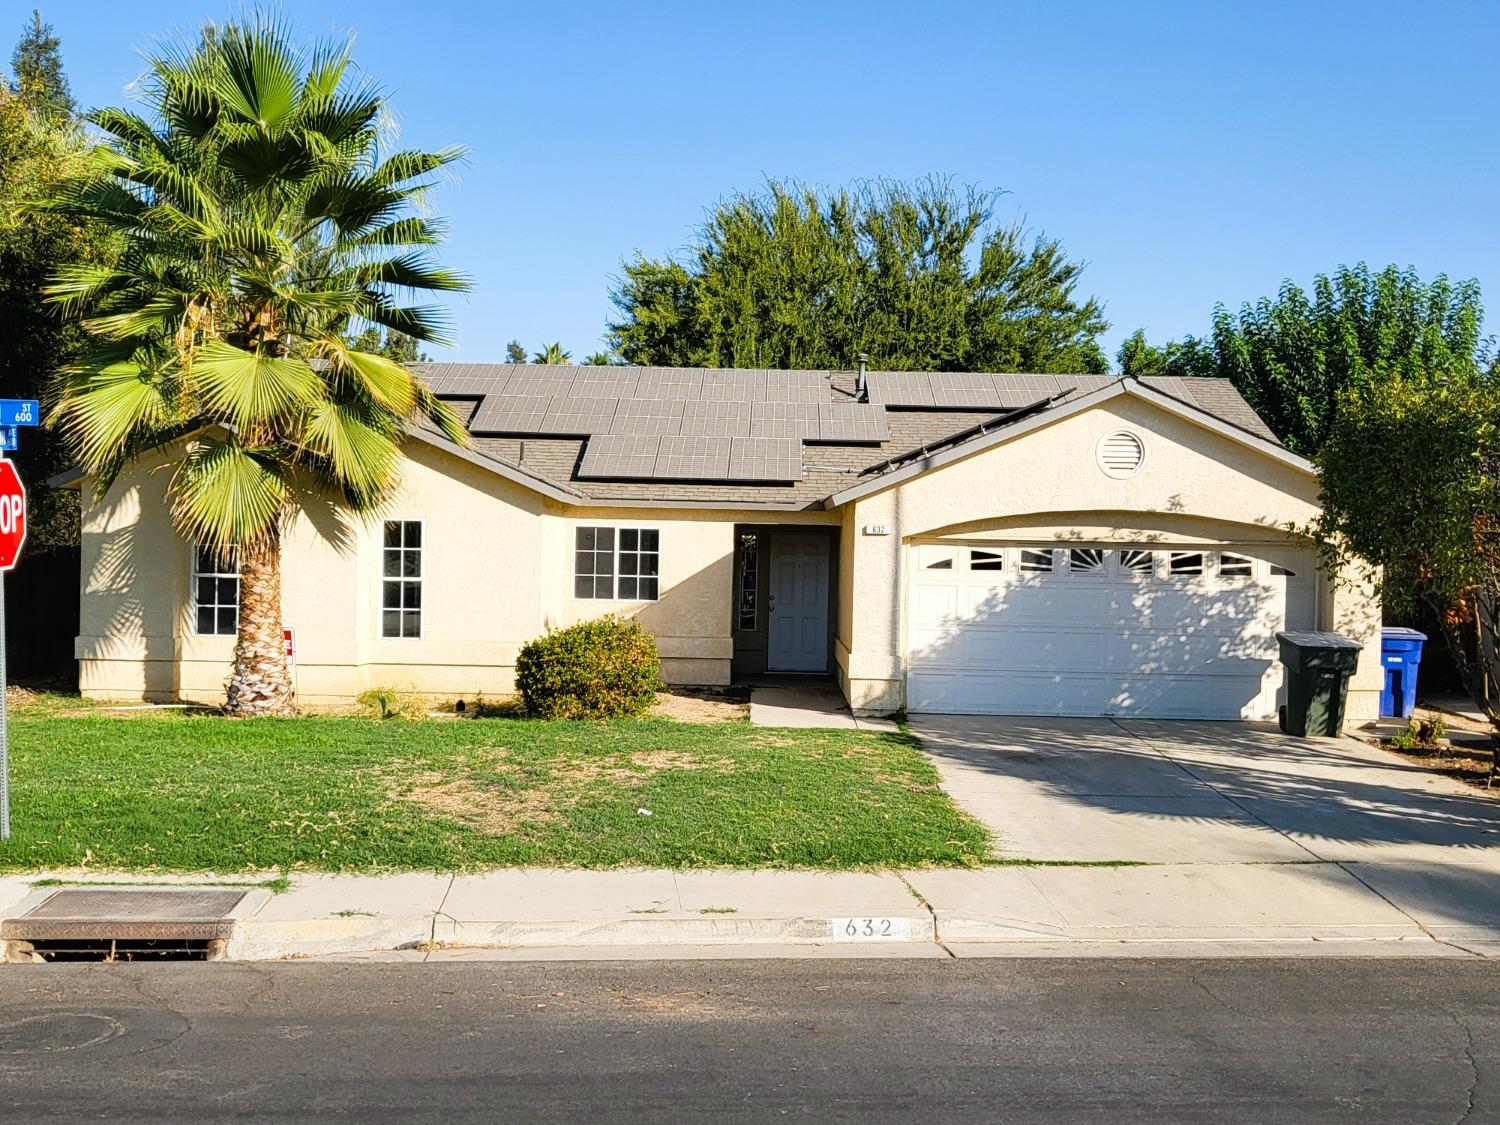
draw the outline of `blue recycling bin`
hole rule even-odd
[[[1381,697],[1380,712],[1383,717],[1408,718],[1413,714],[1416,702],[1419,667],[1427,635],[1410,628],[1388,627],[1382,630],[1382,662],[1384,681]]]

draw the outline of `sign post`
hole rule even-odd
[[[15,566],[26,536],[26,495],[24,485],[12,462],[0,457],[0,841],[10,838],[9,762],[8,757],[8,722],[6,691],[7,680],[4,594],[4,572]],[[0,403],[0,414],[5,404]]]

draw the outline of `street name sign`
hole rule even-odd
[[[41,421],[39,402],[34,399],[0,399],[0,426],[17,426],[32,427],[39,426]]]

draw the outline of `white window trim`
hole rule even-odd
[[[427,566],[426,560],[428,539],[424,519],[406,519],[398,518],[382,518],[379,546],[380,556],[379,596],[376,604],[377,615],[376,626],[378,639],[395,642],[422,640],[425,636],[427,603],[426,590]],[[401,577],[389,578],[384,574],[385,532],[385,523],[417,524],[419,528],[420,545],[416,550],[420,557],[420,572],[415,580]],[[418,630],[416,634],[391,636],[384,633],[384,590],[387,582],[405,582],[416,581],[421,588],[421,603],[418,610]],[[401,547],[403,551],[410,548]]]
[[[609,529],[614,532],[610,597],[582,597],[576,594],[576,586],[571,600],[584,603],[652,604],[660,601],[663,587],[663,577],[661,570],[663,540],[660,526],[637,524],[618,524],[595,522],[580,522],[573,525],[572,543],[569,548],[569,557],[574,561],[569,573],[574,581],[580,576],[576,567],[577,531],[584,528]],[[641,532],[651,531],[657,534],[657,550],[653,552],[626,552],[635,554],[653,553],[657,556],[658,572],[655,576],[657,583],[657,596],[653,598],[631,597],[623,598],[619,596],[621,533],[630,530]],[[738,606],[736,606],[736,621],[738,617]]]
[[[198,564],[200,545],[195,541],[190,541],[189,570],[189,607],[192,635],[203,637],[235,637],[238,633],[238,626],[242,603],[242,584],[236,584],[237,596],[234,608],[235,612],[236,630],[227,634],[216,631],[207,633],[198,630],[198,611],[200,604],[197,597],[199,577],[225,578],[230,577],[242,580],[237,561],[233,574],[227,571],[199,571]],[[222,608],[221,603],[215,602],[215,609]]]

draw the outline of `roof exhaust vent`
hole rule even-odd
[[[865,353],[859,353],[856,357],[858,368],[856,391],[858,399],[864,401],[867,396],[867,366],[869,362],[869,356]]]

